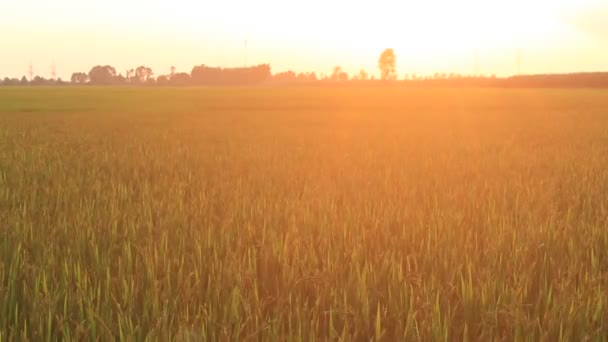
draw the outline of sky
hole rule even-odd
[[[230,67],[268,63],[274,73],[289,70],[329,74],[338,65],[351,74],[363,69],[377,75],[377,59],[384,48],[393,48],[397,56],[398,75],[449,73],[499,75],[593,71],[608,71],[608,0],[376,0],[372,1],[342,0],[221,0],[104,0],[0,0],[0,77],[20,77],[26,74],[31,63],[36,74],[49,78],[54,64],[58,76],[67,80],[74,71],[88,71],[94,64],[113,65],[120,74],[141,64],[151,67],[157,75],[170,73],[170,66],[189,73],[194,65]]]

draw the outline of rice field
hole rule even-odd
[[[109,340],[210,341],[608,341],[608,90],[409,89],[397,87],[325,87],[263,88],[0,88],[0,341]]]

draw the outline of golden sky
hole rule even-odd
[[[400,0],[348,1],[313,0],[301,1],[279,0],[225,0],[221,1],[191,0],[107,0],[103,1],[77,0],[0,0],[0,76],[20,77],[26,73],[29,63],[33,64],[34,72],[48,78],[54,63],[60,77],[68,78],[72,71],[87,71],[95,64],[111,64],[120,72],[143,64],[152,67],[156,74],[167,74],[172,64],[180,71],[189,72],[194,65],[235,66],[270,63],[274,72],[288,70],[328,73],[338,64],[351,74],[362,69],[377,74],[376,62],[381,51],[388,47],[395,48],[399,77],[407,73],[430,74],[437,72],[470,74],[476,70],[485,74],[509,75],[517,72],[516,55],[520,49],[522,73],[539,73],[608,70],[608,1],[602,0]]]

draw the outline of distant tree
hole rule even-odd
[[[47,80],[40,76],[35,76],[33,80],[30,83],[30,84],[35,85],[44,85],[48,83]]]
[[[385,49],[382,53],[379,59],[378,64],[381,74],[381,80],[389,80],[391,81],[396,80],[397,76],[396,75],[396,57],[393,49]]]
[[[356,81],[357,80],[365,81],[369,79],[369,76],[365,70],[361,69],[357,75],[355,77]]]
[[[20,84],[25,85],[27,85],[29,83],[26,77],[24,76],[23,75],[20,81]]]
[[[135,74],[135,70],[133,69],[129,69],[125,71],[125,79],[130,82],[134,81]]]
[[[289,71],[278,73],[273,76],[273,80],[275,81],[282,82],[294,82],[299,79],[298,78],[295,72],[290,70]]]
[[[297,81],[302,82],[313,82],[318,80],[317,75],[313,72],[302,72],[298,74],[297,75]]]
[[[5,77],[3,81],[3,85],[8,86],[12,86],[19,85],[20,83],[19,79],[13,78]]]
[[[122,84],[127,83],[127,78],[121,74],[118,74],[118,75],[114,77],[114,79],[113,83],[118,84]]]
[[[140,67],[136,68],[134,76],[136,81],[140,83],[148,82],[153,79],[153,72],[151,68],[143,66],[138,66]]]
[[[89,73],[89,79],[92,84],[110,84],[115,83],[116,74],[116,70],[111,66],[107,65],[105,66],[97,66],[93,67]]]
[[[191,76],[191,83],[199,85],[234,85],[257,84],[270,80],[272,77],[270,66],[271,65],[265,64],[255,66],[242,68],[231,68],[209,67],[205,65],[196,66],[192,69]]]
[[[181,86],[190,84],[191,79],[190,75],[187,73],[176,73],[171,77],[170,82],[173,85]]]
[[[89,81],[89,77],[86,73],[80,72],[75,72],[77,73],[73,73],[71,77],[71,82],[75,84],[84,84],[88,82]]]
[[[156,82],[157,84],[162,86],[163,85],[167,85],[169,83],[170,77],[171,76],[163,75],[159,75],[156,80]]]
[[[348,81],[348,74],[342,70],[343,69],[339,66],[335,66],[333,70],[330,79],[333,81],[343,82],[344,81]]]
[[[330,79],[334,81],[338,81],[339,78],[341,73],[342,73],[342,68],[339,66],[335,66],[332,71],[332,73],[330,77]]]

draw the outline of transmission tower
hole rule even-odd
[[[31,81],[33,80],[33,76],[34,72],[33,71],[33,67],[32,63],[30,63],[28,68],[28,72],[29,80]]]

